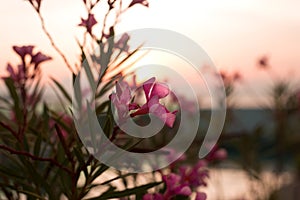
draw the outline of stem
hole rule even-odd
[[[68,173],[71,174],[73,173],[67,168],[62,165],[55,160],[51,158],[43,158],[35,156],[27,152],[26,152],[15,150],[11,148],[4,145],[0,145],[0,149],[6,150],[7,151],[12,154],[18,155],[22,155],[28,157],[33,160],[40,161],[44,161],[49,162],[62,169]]]
[[[45,23],[44,19],[39,11],[38,14],[42,27],[42,29],[45,34],[48,38],[52,46],[61,57],[71,72],[74,74],[74,71],[71,66],[63,52],[61,51],[55,43],[54,40],[51,35],[48,31],[45,25]]]
[[[0,120],[0,126],[1,126],[6,129],[13,134],[14,138],[15,137],[19,142],[20,140],[17,133],[10,127],[2,122]]]

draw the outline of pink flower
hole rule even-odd
[[[220,148],[216,145],[215,145],[210,152],[206,157],[205,159],[210,162],[213,161],[218,161],[225,160],[227,157],[227,151],[225,149],[221,148]]]
[[[135,112],[131,114],[131,118],[138,115],[142,115],[146,114],[151,113],[160,118],[167,126],[172,127],[173,127],[174,123],[176,119],[176,115],[177,111],[173,111],[173,112],[168,111],[166,107],[160,104],[159,99],[166,97],[169,93],[169,88],[165,85],[161,83],[155,83],[155,79],[154,77],[146,81],[143,85],[143,89],[146,97],[146,101],[147,101],[142,107]]]
[[[32,55],[32,53],[34,46],[30,45],[26,46],[17,47],[19,46],[13,46],[13,50],[22,58],[23,61],[25,57],[27,55],[33,56]]]
[[[162,195],[161,193],[147,194],[143,196],[143,200],[170,200],[178,196],[190,196],[192,193],[192,191],[190,187],[186,184],[182,184],[182,183],[180,180],[180,176],[177,175],[173,173],[170,174],[166,175],[165,174],[162,178],[166,188],[164,193]]]
[[[195,200],[206,200],[207,199],[207,195],[205,193],[201,192],[197,192],[196,195],[196,196]]]
[[[32,56],[31,63],[32,63],[36,66],[34,67],[37,68],[39,64],[45,61],[53,59],[50,57],[45,55],[40,52],[38,52],[38,53]]]
[[[132,0],[132,1],[129,5],[129,7],[131,7],[136,4],[140,4],[144,6],[149,7],[149,4],[147,0]]]
[[[188,196],[192,194],[192,192],[189,186],[181,181],[181,180],[180,176],[173,173],[172,173],[168,175],[164,175],[162,178],[166,185],[166,190],[164,194],[164,198],[167,199],[169,199],[178,195],[187,196]]]
[[[143,88],[146,96],[146,100],[149,101],[152,97],[157,96],[158,96],[159,99],[166,97],[169,93],[170,91],[167,85],[160,83],[155,83],[155,77],[152,78],[148,80],[143,84]]]
[[[183,166],[179,168],[179,171],[181,179],[180,182],[184,183],[190,186],[195,188],[201,186],[206,186],[206,180],[204,179],[208,178],[208,171],[206,168],[207,164],[205,161],[201,160],[192,168],[191,167]]]
[[[143,196],[143,200],[165,200],[163,195],[159,193],[155,193],[153,194],[146,194]]]
[[[92,29],[94,25],[98,23],[95,18],[94,15],[95,14],[89,14],[87,19],[85,19],[81,18],[81,24],[80,22],[79,26],[87,27],[86,28],[88,32],[88,33],[92,34]]]
[[[117,110],[119,121],[120,124],[124,123],[127,119],[129,117],[128,114],[130,110],[134,110],[140,107],[137,104],[133,103],[131,103],[131,99],[132,99],[130,87],[128,83],[124,81],[121,80],[116,83],[116,93],[112,93],[110,96],[110,98]]]

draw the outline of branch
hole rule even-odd
[[[15,138],[19,141],[20,141],[20,140],[17,133],[10,127],[2,122],[0,120],[0,126],[1,126],[11,132]]]
[[[35,156],[27,152],[24,152],[16,150],[13,149],[4,145],[0,145],[0,149],[2,149],[7,151],[12,154],[25,156],[28,157],[33,160],[40,161],[44,161],[49,162],[51,163],[59,168],[63,169],[65,171],[70,174],[72,174],[72,172],[67,168],[62,165],[55,160],[51,158],[44,158]]]
[[[45,25],[45,23],[44,19],[39,11],[38,13],[37,11],[40,20],[41,22],[43,32],[45,33],[49,40],[52,46],[61,57],[71,72],[74,74],[74,72],[71,66],[63,52],[61,51],[55,43],[54,40],[51,35],[48,31]]]

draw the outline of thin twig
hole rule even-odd
[[[72,174],[72,172],[67,168],[62,165],[55,160],[51,158],[44,158],[35,156],[27,152],[26,152],[15,150],[11,148],[4,145],[0,145],[0,149],[6,150],[7,151],[12,154],[18,155],[22,155],[28,157],[33,160],[40,161],[44,161],[49,162],[62,169],[66,171],[67,173]]]
[[[42,16],[40,12],[38,12],[38,15],[41,22],[42,28],[43,31],[48,38],[52,46],[61,57],[71,72],[74,74],[74,72],[71,66],[63,52],[61,51],[55,43],[54,40],[49,32],[46,27],[45,24],[44,18]]]
[[[0,121],[0,126],[1,126],[11,132],[15,138],[19,141],[20,140],[18,136],[17,132],[15,132],[12,128]]]

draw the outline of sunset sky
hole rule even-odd
[[[255,80],[264,80],[268,78],[264,73],[255,71],[257,59],[261,56],[266,55],[270,56],[270,63],[275,69],[277,74],[288,77],[299,77],[300,71],[300,0],[187,0],[183,1],[175,0],[149,0],[150,8],[146,8],[139,5],[124,14],[117,29],[120,33],[140,28],[160,28],[169,29],[183,34],[197,42],[208,54],[218,68],[229,72],[238,71],[245,77],[244,82],[249,83]],[[10,46],[30,44],[36,45],[38,49],[56,59],[43,65],[44,74],[48,76],[54,76],[65,82],[69,80],[70,76],[62,61],[53,49],[41,29],[38,17],[27,1],[19,0],[11,0],[7,1],[1,0],[2,4],[0,8],[1,45],[0,52],[0,74],[3,74],[8,61],[16,65],[18,61]],[[74,63],[79,53],[74,38],[79,38],[83,32],[82,28],[77,27],[81,17],[87,17],[81,0],[43,0],[42,10],[48,29],[61,49],[65,52],[69,60]],[[100,19],[102,13],[94,13]],[[260,86],[262,82],[250,87]],[[270,80],[266,80],[268,85]]]

